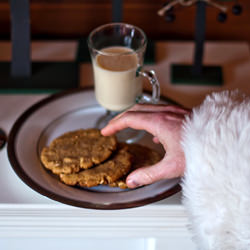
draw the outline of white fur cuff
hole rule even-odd
[[[221,93],[215,93],[207,97],[201,106],[193,110],[192,117],[187,119],[184,125],[183,143],[182,143],[186,159],[186,169],[182,183],[183,193],[183,202],[189,214],[191,227],[196,242],[200,250],[250,250],[250,98],[244,96],[237,91],[230,92],[226,91]]]

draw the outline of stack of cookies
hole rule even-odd
[[[91,187],[101,185],[107,185],[114,187],[127,188],[126,182],[126,178],[129,173],[137,168],[157,163],[162,158],[158,152],[138,144],[131,144],[119,143],[115,136],[102,136],[98,129],[81,129],[74,131],[68,132],[60,136],[52,141],[49,146],[42,149],[40,157],[44,167],[59,176],[60,180],[64,183],[72,186]]]

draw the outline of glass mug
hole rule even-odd
[[[129,24],[123,23],[110,23],[101,26],[93,30],[88,37],[88,45],[91,57],[94,76],[94,85],[96,98],[99,104],[107,110],[107,115],[99,120],[97,127],[101,128],[115,115],[131,107],[136,103],[148,103],[157,104],[160,98],[160,86],[154,71],[150,70],[150,71],[143,70],[144,57],[147,44],[147,39],[145,33],[139,28]],[[143,77],[146,77],[149,81],[152,87],[152,95],[150,96],[143,94]]]

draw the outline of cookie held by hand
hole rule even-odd
[[[131,155],[128,151],[128,146],[124,145],[118,148],[118,149],[109,160],[90,169],[80,171],[79,173],[69,174],[61,174],[59,175],[62,182],[66,183],[65,184],[74,186],[77,185],[83,187],[91,187],[103,184],[108,184],[113,183],[128,173],[131,167]]]
[[[156,151],[148,147],[142,145],[136,144],[128,144],[128,150],[130,154],[131,152],[132,158],[132,164],[131,168],[129,172],[131,172],[139,168],[146,166],[154,165],[162,159],[162,156]],[[109,184],[109,186],[114,187],[118,187],[122,189],[124,189],[128,188],[126,182],[126,178],[129,173],[128,174],[124,176],[118,180]]]

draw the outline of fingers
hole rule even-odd
[[[188,114],[192,111],[190,109],[184,108],[174,105],[165,105],[161,104],[157,105],[147,104],[136,104],[131,108],[121,113],[112,119],[112,120],[116,120],[128,112],[134,111],[134,112],[138,111],[143,112],[170,112],[186,115],[184,114]]]
[[[128,127],[135,129],[141,130],[141,129],[145,130],[154,135],[155,135],[156,131],[155,132],[156,128],[154,125],[154,119],[152,119],[152,117],[151,113],[137,112],[136,113],[132,112],[127,112],[118,118],[113,120],[104,128],[101,131],[104,136],[114,134],[119,131]]]
[[[160,132],[160,126],[163,122],[166,117],[167,120],[167,114],[165,113],[151,112],[127,111],[127,112],[123,114],[123,115],[116,119],[111,120],[108,125],[104,128],[101,131],[104,136],[114,134],[119,131],[129,127],[134,129],[141,130],[145,130],[154,136],[157,137]],[[174,117],[170,119],[179,119]],[[176,116],[175,113],[174,116]]]
[[[156,164],[151,166],[140,168],[136,170],[129,174],[126,180],[126,184],[127,184],[129,188],[134,188],[145,185],[154,183],[155,182],[164,179],[169,179],[179,177],[183,174],[185,164],[181,159],[181,165],[179,165],[174,161],[169,161],[164,158],[163,160]]]
[[[134,129],[141,130],[145,130],[150,133],[155,137],[161,138],[159,136],[161,135],[161,131],[164,126],[163,124],[168,120],[169,121],[178,122],[183,120],[185,114],[181,114],[169,112],[153,112],[131,111],[127,111],[121,115],[117,118],[110,121],[108,125],[101,130],[101,132],[104,136],[108,136],[114,134],[119,131],[129,127]]]
[[[136,104],[131,108],[127,111],[139,111],[156,112],[162,112],[166,111],[170,112],[174,112],[182,114],[186,114],[190,113],[191,110],[190,109],[181,107],[176,105],[172,105],[160,104],[156,105],[148,104]]]
[[[130,127],[136,129],[146,130],[151,133],[155,136],[154,131],[155,133],[156,127],[156,119],[165,115],[168,116],[168,120],[174,120],[183,119],[184,115],[190,114],[190,110],[186,109],[176,106],[165,105],[161,105],[137,104],[127,111],[120,114],[110,121],[108,125],[102,129],[102,135],[107,136],[113,134],[125,128]]]

